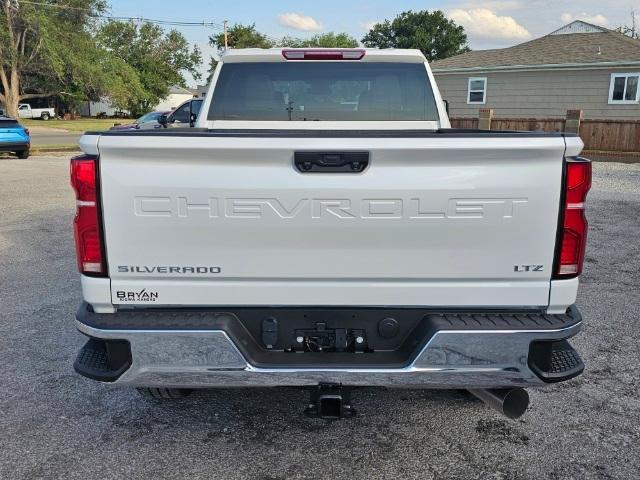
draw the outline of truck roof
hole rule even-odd
[[[283,54],[283,52],[352,52],[357,51],[365,53],[361,59],[348,61],[378,62],[424,63],[426,59],[421,51],[417,49],[378,49],[356,48],[275,48],[267,49],[252,48],[248,49],[230,49],[223,53],[220,60],[225,63],[260,62],[284,62],[288,61]],[[328,61],[326,60],[305,60],[308,61]]]

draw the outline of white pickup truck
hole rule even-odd
[[[586,242],[585,198],[591,183],[591,162],[578,156],[584,144],[574,134],[453,130],[426,58],[417,50],[309,49],[230,50],[218,65],[195,127],[144,131],[88,133],[80,141],[84,154],[71,160],[71,176],[77,199],[75,233],[84,302],[77,313],[77,328],[90,338],[76,359],[75,370],[89,378],[137,388],[153,397],[175,397],[195,388],[228,387],[303,386],[313,390],[307,413],[327,417],[347,416],[354,411],[348,400],[349,386],[371,386],[467,389],[510,417],[522,415],[529,401],[524,387],[538,387],[580,375],[584,364],[567,340],[579,331],[582,319],[575,302]]]
[[[20,118],[48,120],[51,118],[55,118],[55,108],[33,108],[28,104],[19,104],[18,110],[18,114]]]

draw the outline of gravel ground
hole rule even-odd
[[[387,478],[542,479],[640,478],[640,359],[638,354],[640,306],[640,164],[594,164],[595,178],[588,211],[591,226],[587,262],[578,301],[587,325],[573,343],[583,355],[588,370],[579,379],[531,392],[531,408],[521,420],[507,421],[464,392],[363,389],[354,393],[360,416],[337,423],[308,419],[299,413],[306,398],[304,392],[283,389],[227,390],[197,393],[183,400],[158,404],[139,398],[135,392],[109,387],[77,376],[71,364],[83,340],[71,321],[80,299],[70,225],[74,202],[67,182],[68,164],[65,158],[40,157],[27,160],[0,160],[0,364],[4,367],[0,389],[0,478],[245,478],[268,479],[313,478]]]

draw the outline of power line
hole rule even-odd
[[[140,16],[136,17],[117,16],[98,14],[91,14],[92,17],[114,20],[137,21],[169,26],[192,26],[201,27],[224,28],[224,24],[220,22],[204,21],[181,21],[175,20],[153,19]],[[19,0],[20,4],[49,7],[65,10],[70,10],[83,11],[92,13],[92,10],[83,7],[79,7],[41,2],[26,0]]]
[[[62,9],[79,10],[88,11],[92,10],[82,7],[76,7],[68,5],[61,5],[41,2],[37,2],[22,0],[6,0],[7,2],[14,3],[14,6],[18,7],[20,3],[25,4],[40,6],[44,6]]]
[[[98,17],[103,18],[115,20],[136,21],[151,23],[162,25],[181,26],[193,26],[221,28],[224,28],[223,24],[215,22],[210,22],[202,21],[198,22],[190,21],[176,21],[170,20],[152,19],[144,17],[128,17],[114,16],[98,15]]]

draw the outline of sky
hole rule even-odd
[[[112,15],[168,20],[222,23],[225,19],[231,24],[237,23],[248,24],[255,23],[258,30],[274,38],[285,36],[308,37],[325,31],[346,32],[360,40],[374,23],[393,18],[404,10],[441,10],[458,24],[464,26],[472,49],[500,48],[517,44],[546,34],[577,18],[612,29],[631,22],[631,11],[634,7],[640,24],[640,0],[424,0],[241,0],[230,1],[212,0],[110,0]],[[221,27],[175,27],[201,49],[206,60],[201,68],[205,78],[209,56],[215,52],[208,44],[208,37],[221,31]],[[197,82],[188,75],[188,84],[193,87]]]

